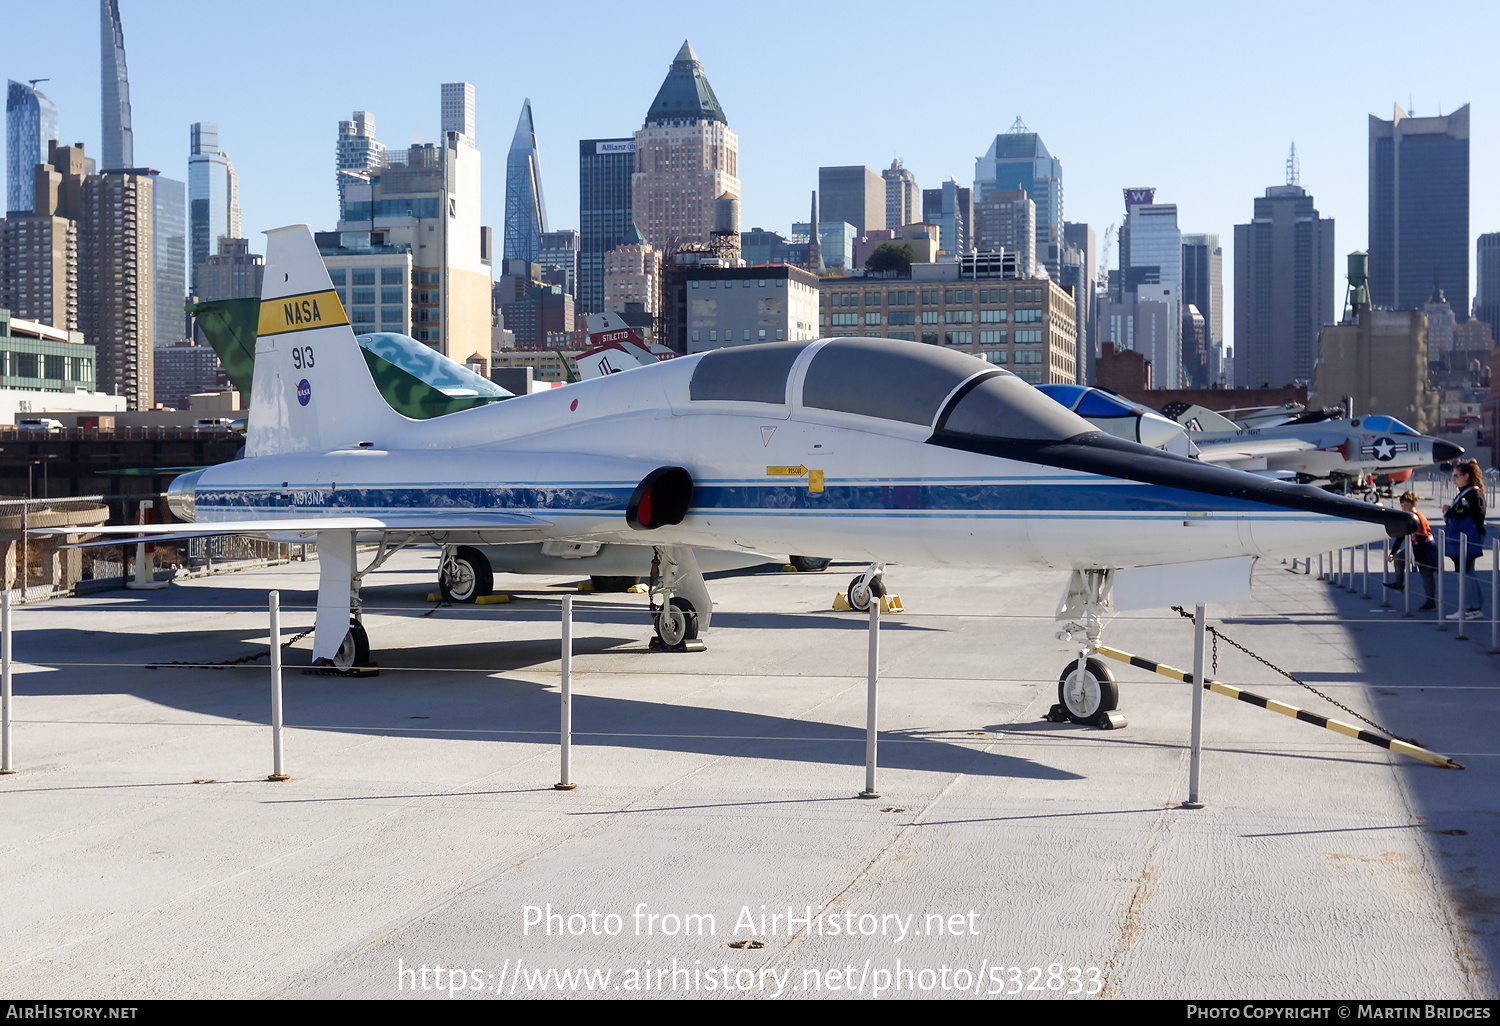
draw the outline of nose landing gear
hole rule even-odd
[[[1063,667],[1058,684],[1058,703],[1052,707],[1046,718],[1054,722],[1070,721],[1077,724],[1110,729],[1126,725],[1123,715],[1116,713],[1119,691],[1111,671],[1102,661],[1091,656],[1096,649],[1102,632],[1102,614],[1109,609],[1112,586],[1112,570],[1074,570],[1056,618],[1060,620],[1073,620],[1055,635],[1065,642],[1080,640],[1078,656]]]

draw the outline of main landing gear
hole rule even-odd
[[[859,611],[868,611],[872,601],[877,601],[887,594],[883,579],[884,563],[874,563],[864,572],[851,580],[847,594],[847,598],[850,608]]]
[[[362,623],[359,590],[363,578],[412,541],[410,534],[382,533],[376,555],[364,569],[357,568],[355,533],[351,531],[319,531],[317,537],[319,556],[318,607],[314,634],[313,665],[331,672],[352,676],[373,676],[379,673],[371,657],[368,633]]]
[[[1058,703],[1052,707],[1047,718],[1057,723],[1065,719],[1077,724],[1111,728],[1125,725],[1124,716],[1115,712],[1120,694],[1111,671],[1101,660],[1092,657],[1102,632],[1102,614],[1109,609],[1112,584],[1112,570],[1085,570],[1073,572],[1067,591],[1057,613],[1056,619],[1072,621],[1055,635],[1064,642],[1080,641],[1078,655],[1063,667],[1058,682]]]
[[[703,651],[707,646],[698,638],[699,632],[707,632],[712,612],[712,604],[702,575],[691,548],[680,546],[656,546],[654,551],[648,588],[648,597],[655,630],[650,646],[652,650],[673,651]]]
[[[439,590],[446,601],[457,603],[475,603],[479,597],[490,594],[493,588],[493,573],[489,562],[481,552],[470,546],[444,546],[439,578]]]

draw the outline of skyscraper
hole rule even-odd
[[[102,171],[130,168],[134,166],[133,139],[128,74],[118,0],[101,0],[101,9]]]
[[[1136,332],[1137,351],[1142,351],[1153,364],[1153,381],[1158,388],[1178,388],[1181,381],[1181,312],[1182,245],[1175,204],[1156,204],[1154,187],[1124,189],[1126,216],[1120,235],[1120,293],[1134,295],[1137,300],[1164,304],[1165,318],[1160,331]],[[1149,339],[1149,350],[1141,346]]]
[[[1469,206],[1469,105],[1465,105],[1447,116],[1413,118],[1396,106],[1391,122],[1369,116],[1369,247],[1371,304],[1375,309],[1420,309],[1436,286],[1441,288],[1460,317],[1466,317],[1469,309],[1468,244]]]
[[[1334,322],[1334,222],[1320,217],[1311,196],[1298,183],[1269,187],[1264,197],[1255,199],[1252,223],[1235,226],[1235,342],[1234,369],[1236,385],[1277,387],[1298,382],[1312,383],[1318,358],[1317,343],[1321,327]]]
[[[330,246],[321,250],[356,332],[383,330],[406,332],[462,363],[478,352],[488,360],[491,327],[490,266],[484,246],[485,230],[480,223],[480,155],[470,134],[449,128],[440,143],[413,145],[398,159],[364,171],[344,170],[344,210],[337,230],[351,248]],[[356,115],[368,131],[348,138],[372,138],[374,125],[366,115]],[[446,100],[452,87],[445,84],[443,94]]]
[[[154,178],[148,174],[120,172],[90,175],[82,181],[82,216],[79,224],[80,258],[80,328],[98,351],[97,388],[126,398],[130,410],[150,409],[153,402],[152,325],[156,310],[153,265]],[[183,321],[181,295],[175,297],[176,320]]]
[[[365,111],[353,111],[351,120],[340,121],[336,146],[336,183],[339,199],[341,220],[347,219],[345,203],[346,186],[351,183],[368,183],[372,172],[384,166],[387,161],[387,148],[375,139],[375,123],[372,115]]]
[[[826,221],[842,221],[855,226],[857,235],[862,236],[869,231],[888,227],[885,221],[886,198],[884,179],[865,166],[842,166],[838,167],[819,167],[819,192],[822,207],[821,218]]]
[[[170,347],[180,343],[188,337],[184,307],[188,286],[188,235],[186,189],[183,182],[161,176],[153,169],[135,169],[134,173],[150,175],[152,182],[152,266],[154,306],[152,324],[153,347]]]
[[[542,245],[541,235],[548,231],[535,131],[529,99],[524,100],[507,159],[504,226],[503,231],[503,259],[534,261]]]
[[[81,216],[81,192],[83,179],[93,172],[93,161],[84,157],[81,147],[59,147],[54,139],[48,145],[44,168],[33,168],[35,202],[33,214],[12,214],[0,222],[0,304],[17,316],[67,330],[80,329],[79,294],[80,250],[77,224]]]
[[[898,232],[906,224],[916,223],[921,214],[921,193],[914,174],[903,166],[900,158],[893,158],[891,167],[882,171],[886,189],[886,228]]]
[[[1095,365],[1099,352],[1098,304],[1096,300],[1096,269],[1098,265],[1097,239],[1093,230],[1087,223],[1065,222],[1063,227],[1064,257],[1060,284],[1073,286],[1077,329],[1078,357],[1076,364],[1080,384],[1093,384]]]
[[[1029,131],[1019,116],[1008,131],[997,135],[984,156],[976,159],[974,190],[976,200],[983,200],[991,191],[1024,189],[1037,206],[1036,260],[1045,263],[1055,281],[1058,274],[1056,254],[1063,241],[1063,197],[1061,162],[1051,155],[1038,134]]]
[[[632,227],[632,179],[635,167],[635,140],[631,138],[581,140],[579,146],[579,212],[580,236],[578,299],[577,310],[582,314],[605,311],[605,255],[624,242],[627,233]]]
[[[972,231],[974,220],[973,191],[959,186],[955,180],[951,178],[939,188],[922,190],[922,222],[940,227],[939,244],[942,250],[954,255],[966,254],[973,249]]]
[[[464,82],[444,83],[441,87],[441,130],[445,133],[451,131],[458,132],[477,142],[476,137],[475,90],[472,84]]]
[[[1205,342],[1208,360],[1208,374],[1210,383],[1217,380],[1222,371],[1223,343],[1223,312],[1222,251],[1217,234],[1184,234],[1182,238],[1182,300],[1185,310],[1188,305],[1194,306],[1204,320]]]
[[[219,238],[239,238],[241,233],[236,174],[228,154],[219,148],[217,124],[210,122],[199,122],[191,125],[188,188],[190,231],[189,274],[193,293],[202,295],[200,269],[217,252]]]
[[[664,81],[647,114],[643,128],[636,132],[636,170],[632,180],[632,219],[646,240],[658,249],[670,250],[684,244],[709,245],[714,226],[716,201],[725,194],[742,199],[738,167],[738,142],[689,42],[683,42]]]
[[[1025,278],[1035,277],[1036,205],[1023,190],[992,190],[986,198],[974,203],[973,245],[975,250],[982,253],[1004,252],[1016,255],[1016,273]]]
[[[7,105],[7,215],[12,216],[34,213],[34,167],[48,161],[48,142],[59,139],[57,107],[33,86],[11,80],[8,84]]]
[[[1476,293],[1474,305],[1474,316],[1489,325],[1494,338],[1500,339],[1500,233],[1487,233],[1479,235],[1476,246]]]

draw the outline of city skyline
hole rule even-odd
[[[741,22],[682,5],[646,5],[648,16],[595,4],[562,35],[538,14],[499,15],[474,4],[438,4],[444,24],[469,19],[475,31],[436,39],[412,38],[413,57],[389,72],[356,75],[291,54],[278,27],[293,19],[307,31],[338,32],[337,12],[272,2],[254,25],[236,25],[234,37],[247,55],[243,73],[198,81],[200,65],[183,59],[182,36],[189,17],[217,20],[183,4],[118,0],[130,54],[135,163],[187,178],[180,138],[193,121],[213,120],[235,139],[246,235],[300,220],[328,230],[337,220],[336,197],[325,181],[330,138],[352,109],[378,111],[390,146],[436,140],[430,95],[442,81],[474,82],[479,136],[502,139],[522,98],[531,96],[543,150],[565,155],[582,139],[619,138],[632,132],[660,84],[662,71],[683,38],[691,38],[740,137],[743,225],[784,231],[804,217],[819,166],[864,165],[880,170],[898,156],[929,189],[952,177],[968,188],[975,160],[1019,115],[1067,168],[1066,220],[1091,224],[1098,235],[1121,219],[1119,189],[1149,183],[1178,203],[1181,231],[1229,235],[1255,197],[1280,180],[1286,147],[1296,140],[1304,183],[1339,225],[1339,253],[1366,248],[1366,122],[1371,113],[1387,117],[1394,101],[1425,117],[1473,103],[1472,181],[1483,184],[1500,164],[1500,133],[1486,128],[1500,103],[1500,87],[1471,69],[1484,66],[1478,40],[1458,39],[1441,55],[1415,54],[1379,27],[1381,4],[1353,27],[1331,6],[1306,11],[1306,31],[1287,41],[1251,13],[1220,14],[1188,33],[1167,12],[1149,28],[1114,8],[1100,5],[1075,43],[1079,65],[1093,70],[1061,88],[1022,78],[997,91],[990,86],[992,38],[983,32],[959,39],[942,82],[911,81],[906,88],[854,94],[834,108],[810,101],[797,82],[769,79],[759,54],[781,42],[785,17]],[[57,24],[93,24],[99,6],[71,0],[52,11],[18,11],[18,31],[49,40],[47,55],[18,57],[3,70],[10,79],[50,76],[48,94],[58,106],[61,138],[100,153],[99,80],[90,31],[59,34]],[[1167,51],[1189,44],[1220,62],[1192,91],[1183,92],[1169,61],[1133,63],[1123,86],[1110,54],[1150,45]],[[879,46],[878,24],[845,23],[836,13],[772,4],[810,32],[835,31],[862,50]],[[545,184],[562,228],[572,228],[579,182],[569,160],[547,164]],[[503,225],[503,164],[492,160],[484,170],[482,224]],[[1471,196],[1469,256],[1478,234],[1500,229],[1500,196]],[[571,53],[630,53],[630,61],[582,59],[569,75],[559,75],[551,42]],[[1097,99],[1123,90],[1126,101],[1105,111]],[[982,6],[958,5],[959,18],[983,18]],[[1166,95],[1174,97],[1171,118],[1158,114]],[[980,108],[967,99],[976,95],[1000,97]]]

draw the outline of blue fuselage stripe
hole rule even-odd
[[[971,480],[948,483],[831,483],[821,492],[812,492],[806,483],[700,483],[694,487],[692,513],[843,515],[902,514],[945,516],[1033,516],[1044,510],[1067,518],[1117,517],[1123,514],[1170,516],[1205,512],[1222,515],[1273,514],[1302,518],[1318,516],[1256,502],[1178,489],[1103,478],[1047,483],[1033,479],[993,481]],[[623,514],[635,484],[590,483],[586,485],[370,485],[263,487],[212,487],[200,489],[195,498],[200,515],[211,511],[218,519],[265,512],[357,514],[387,512],[523,512],[536,515]]]

